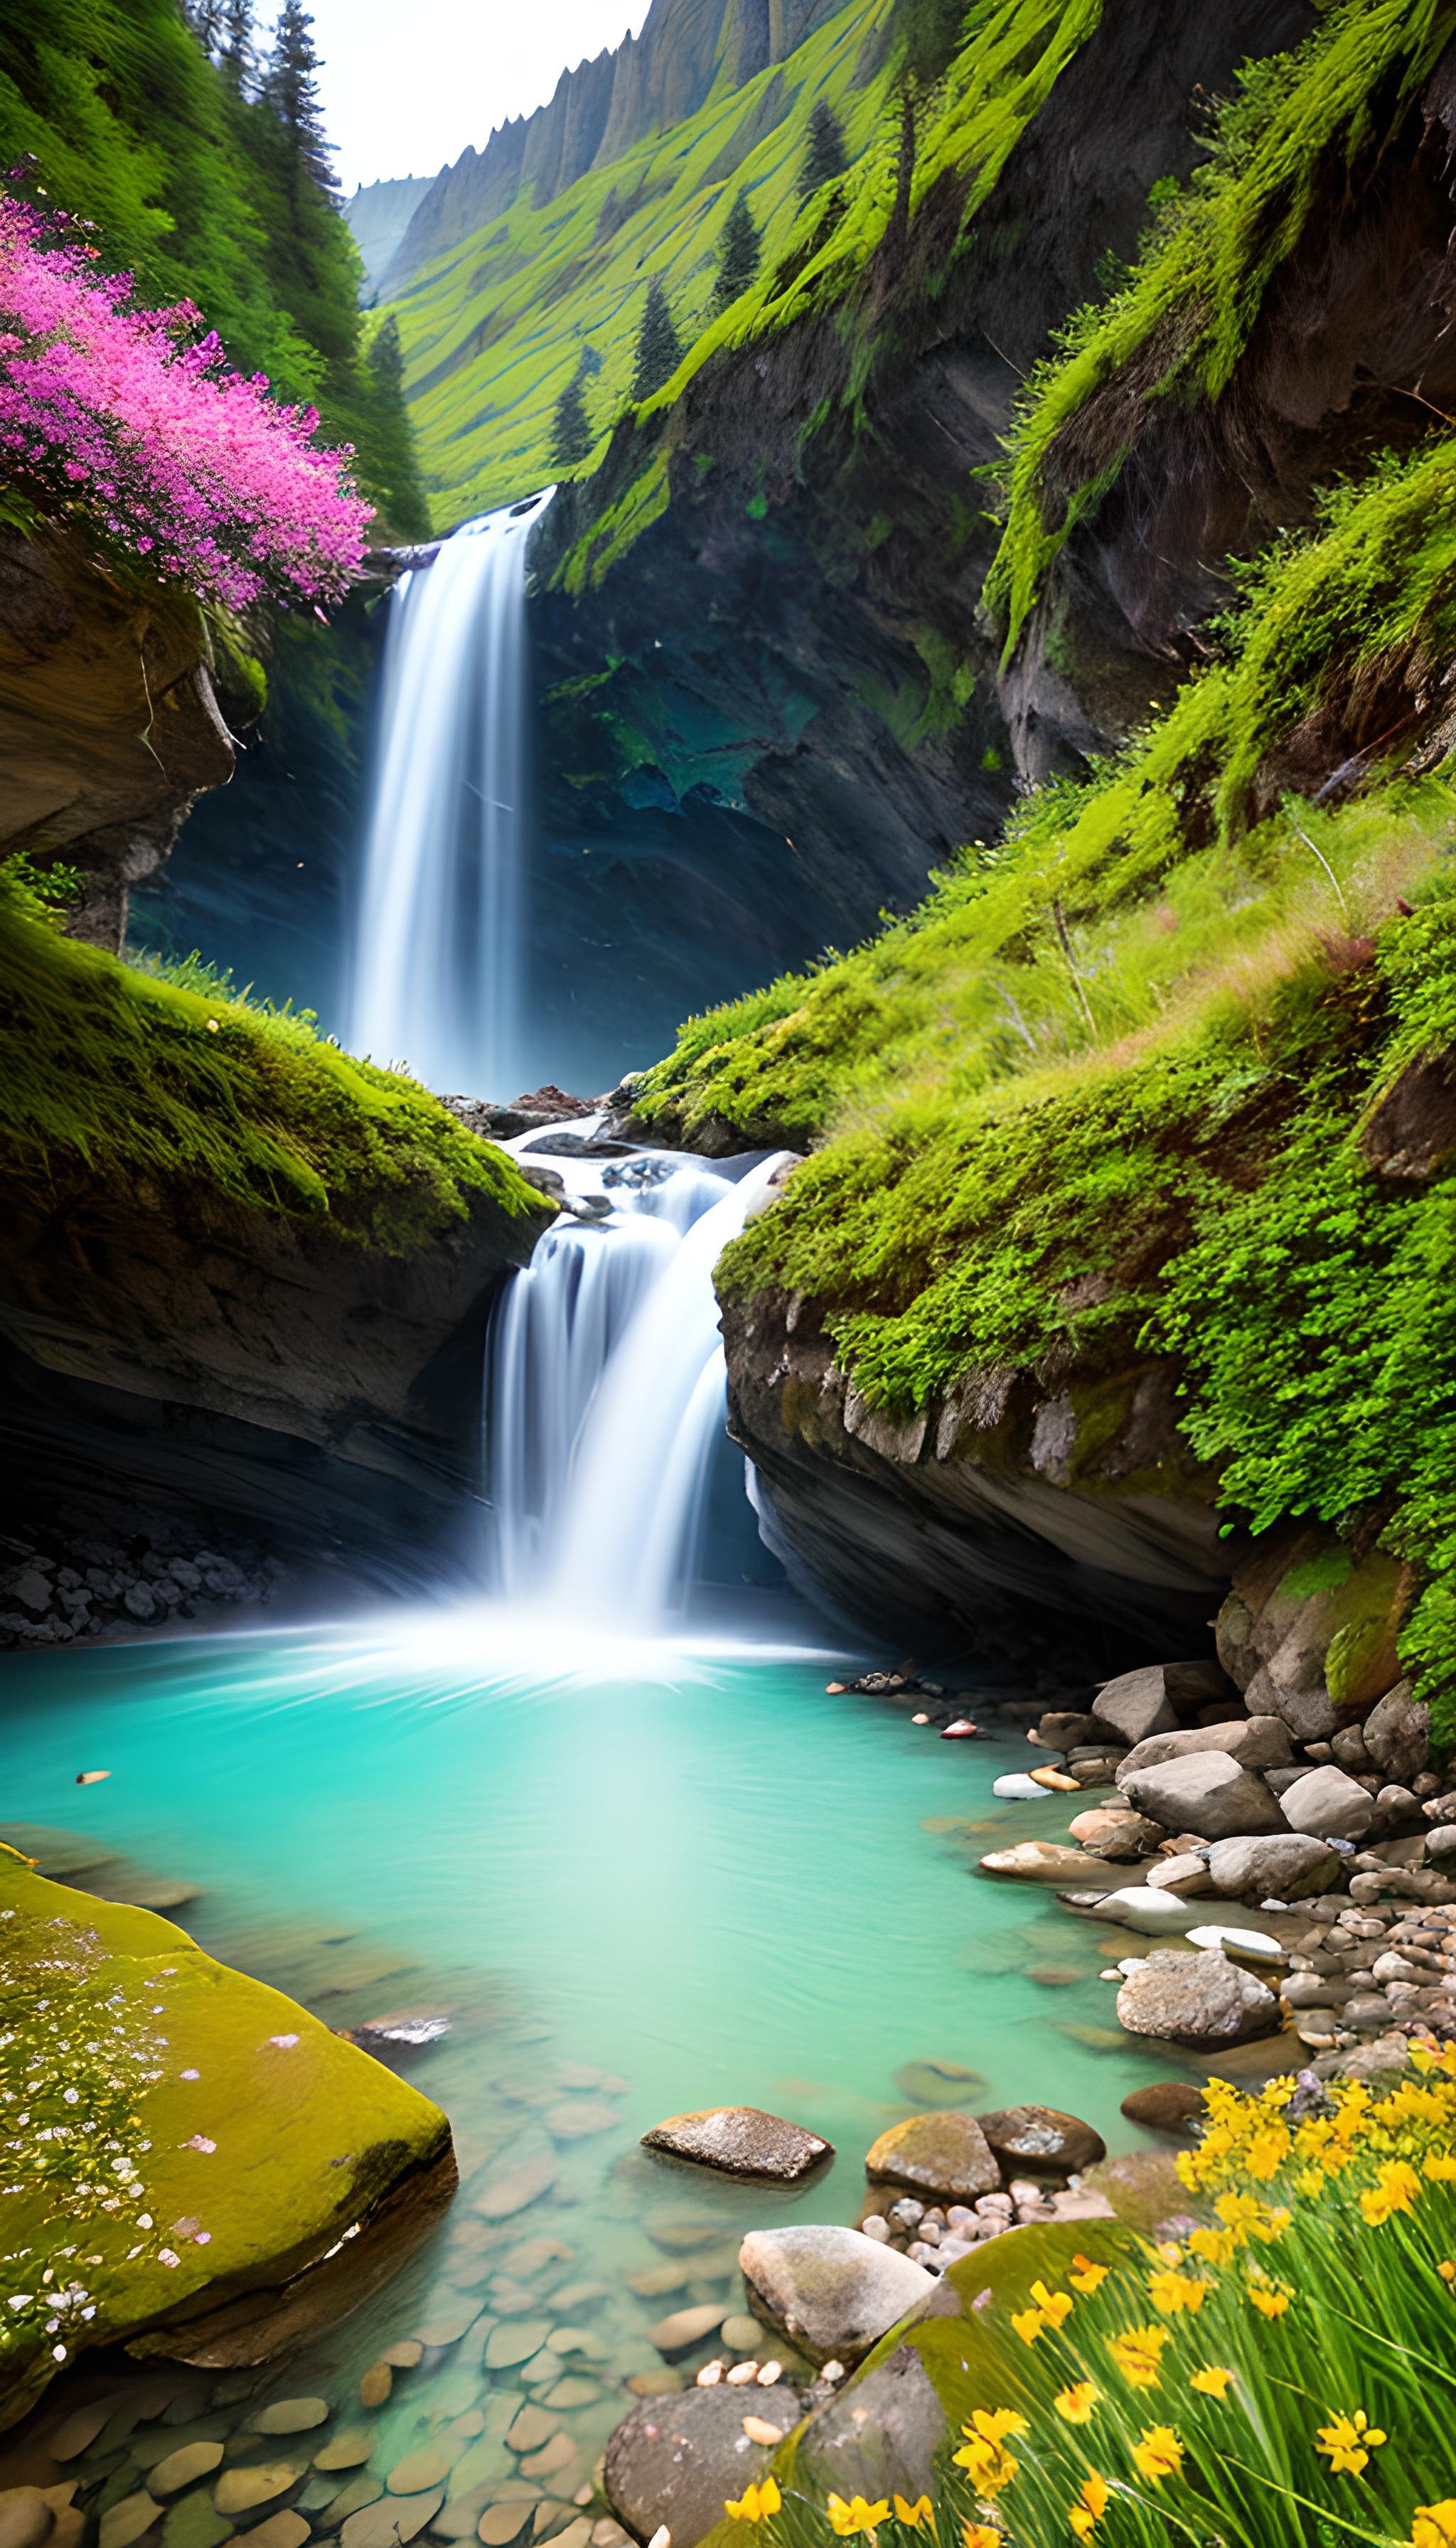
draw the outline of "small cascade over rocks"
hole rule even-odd
[[[539,1241],[529,1268],[512,1279],[495,1322],[491,1343],[488,1408],[490,1500],[494,1510],[496,1589],[506,1597],[546,1601],[552,1611],[638,1633],[655,1629],[692,1587],[713,1450],[723,1438],[725,1374],[712,1273],[718,1256],[768,1190],[782,1154],[749,1163],[741,1174],[664,1153],[646,1153],[602,1171],[574,1161],[568,1180],[575,1194],[598,1191],[610,1210],[596,1222],[562,1219]]]
[[[433,1089],[509,1086],[520,1074],[525,885],[529,841],[528,695],[525,621],[527,541],[551,490],[541,496],[468,523],[402,578],[391,599],[376,771],[371,797],[362,891],[356,915],[347,1043],[381,1062],[402,1062]]]

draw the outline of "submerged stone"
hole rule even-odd
[[[936,2200],[968,2202],[1001,2186],[1001,2170],[979,2123],[970,2115],[942,2109],[893,2126],[875,2140],[865,2157],[865,2172],[871,2181],[903,2187]]]
[[[603,2459],[603,2483],[608,2502],[628,2530],[639,2540],[650,2539],[662,2524],[671,2532],[672,2548],[692,2548],[723,2520],[724,2502],[766,2472],[774,2446],[752,2438],[744,2429],[747,2413],[774,2427],[775,2438],[787,2433],[799,2419],[803,2401],[786,2387],[752,2394],[752,2408],[742,2391],[721,2387],[689,2390],[670,2400],[643,2400],[608,2438]]]
[[[642,2136],[642,2145],[736,2177],[771,2182],[797,2183],[834,2152],[829,2141],[781,2118],[751,2107],[732,2107],[692,2112],[668,2119]]]

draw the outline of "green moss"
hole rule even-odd
[[[467,1214],[474,1198],[490,1197],[514,1217],[539,1215],[542,1201],[501,1153],[468,1134],[418,1083],[352,1058],[316,1034],[309,1019],[255,1007],[195,960],[169,971],[140,969],[64,937],[13,867],[0,867],[0,1064],[6,1090],[0,1171],[11,1206],[61,1210],[80,1199],[154,1208],[170,1200],[204,1228],[231,1207],[328,1219],[341,1234],[395,1254],[421,1244]]]
[[[210,2291],[281,2285],[350,2236],[403,2175],[444,2157],[450,2137],[444,2116],[424,2098],[279,1993],[216,1963],[170,1923],[147,1912],[103,1903],[43,1879],[14,1852],[0,1849],[0,1923],[7,1982],[0,2028],[0,2095],[7,2194],[0,2342],[0,2422],[12,2419],[55,2372],[57,2344],[71,2360],[86,2347],[120,2341]]]
[[[1344,1548],[1333,1546],[1289,1570],[1277,1588],[1277,1598],[1303,1601],[1321,1592],[1334,1590],[1346,1583],[1353,1572],[1353,1560]]]
[[[1008,521],[985,594],[1006,620],[1009,658],[1050,564],[1077,521],[1096,506],[1120,473],[1140,431],[1170,399],[1190,407],[1214,402],[1227,389],[1276,279],[1310,230],[1325,196],[1345,193],[1358,167],[1363,183],[1402,131],[1410,109],[1456,27],[1454,0],[1339,0],[1300,48],[1245,67],[1236,104],[1225,110],[1210,158],[1183,193],[1154,190],[1153,221],[1144,251],[1108,303],[1077,315],[1064,331],[1060,351],[1034,375],[1011,437]]]
[[[1268,756],[1312,713],[1338,722],[1366,662],[1449,661],[1456,638],[1451,539],[1456,454],[1445,437],[1334,499],[1317,535],[1282,547],[1252,578],[1226,651],[1114,765],[1085,785],[1055,784],[1017,810],[1000,842],[964,853],[918,913],[857,951],[685,1026],[676,1053],[641,1083],[637,1110],[671,1137],[713,1115],[752,1138],[820,1145],[721,1261],[729,1294],[776,1284],[821,1301],[840,1356],[868,1400],[900,1413],[930,1405],[978,1364],[1114,1373],[1147,1349],[1177,1354],[1189,1381],[1185,1426],[1195,1455],[1221,1470],[1225,1502],[1261,1530],[1290,1513],[1370,1528],[1420,1571],[1424,1589],[1403,1632],[1402,1653],[1433,1689],[1456,1688],[1456,1329],[1447,1271],[1456,1243],[1456,1180],[1382,1183],[1363,1164],[1357,1127],[1412,1054],[1456,1046],[1456,882],[1448,864],[1456,791],[1446,777],[1389,778],[1333,811],[1293,803],[1253,820]]]

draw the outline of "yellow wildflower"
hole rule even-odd
[[[1035,2308],[1012,2314],[1011,2322],[1016,2333],[1027,2345],[1035,2342],[1045,2330],[1047,2321],[1043,2312]]]
[[[1070,2384],[1057,2393],[1052,2402],[1055,2411],[1066,2422],[1079,2424],[1089,2421],[1100,2395],[1094,2383],[1085,2380]]]
[[[1291,2225],[1292,2213],[1285,2207],[1262,2207],[1256,2220],[1250,2225],[1252,2235],[1265,2244],[1276,2243]]]
[[[1290,2150],[1291,2137],[1288,2127],[1282,2124],[1265,2124],[1251,2137],[1245,2155],[1245,2164],[1250,2175],[1257,2181],[1266,2181],[1277,2172]]]
[[[1202,2224],[1191,2231],[1188,2242],[1190,2249],[1204,2261],[1219,2267],[1227,2266],[1232,2259],[1237,2243],[1233,2232],[1227,2229],[1216,2230]]]
[[[899,2494],[893,2496],[893,2507],[896,2520],[902,2524],[918,2529],[924,2524],[936,2535],[937,2528],[934,2512],[929,2495],[923,2494],[912,2503]]]
[[[872,2534],[879,2523],[887,2518],[889,2510],[888,2500],[879,2500],[872,2503],[859,2494],[848,2502],[837,2494],[831,2493],[827,2500],[827,2509],[832,2527],[838,2537],[847,2538],[863,2533]]]
[[[1435,2505],[1416,2508],[1413,2515],[1410,2548],[1452,2548],[1456,2540],[1456,2499],[1448,2499]]]
[[[1384,2161],[1379,2168],[1375,2187],[1362,2192],[1359,2197],[1359,2208],[1367,2223],[1376,2227],[1384,2226],[1397,2212],[1410,2213],[1419,2190],[1419,2181],[1413,2169],[1405,2161]]]
[[[1351,2414],[1337,2414],[1327,2426],[1319,2428],[1315,2447],[1329,2458],[1331,2472],[1359,2476],[1368,2465],[1371,2451],[1383,2445],[1388,2438],[1385,2432],[1371,2426],[1364,2412],[1357,2410]]]
[[[1160,2483],[1164,2477],[1180,2475],[1183,2456],[1182,2447],[1172,2427],[1154,2426],[1144,2430],[1139,2442],[1133,2446],[1132,2456],[1138,2471],[1149,2482]]]
[[[963,2548],[1004,2548],[1004,2535],[998,2528],[967,2520],[962,2523],[961,2534]]]
[[[1013,2410],[975,2410],[970,2422],[962,2426],[963,2444],[953,2456],[954,2462],[966,2469],[974,2484],[986,2495],[994,2496],[1011,2483],[1017,2473],[1018,2461],[1005,2447],[1006,2441],[1028,2431],[1027,2420]]]
[[[725,2502],[724,2511],[732,2518],[756,2522],[774,2515],[781,2508],[781,2493],[774,2478],[770,2473],[761,2483],[750,2483],[739,2500]]]
[[[1456,2261],[1447,2259],[1439,2262],[1436,2268],[1437,2272],[1441,2279],[1449,2285],[1456,2282]]]
[[[1282,2287],[1255,2284],[1250,2287],[1248,2295],[1254,2307],[1267,2319],[1272,2320],[1284,2315],[1290,2307],[1291,2294]]]
[[[1111,2269],[1105,2265],[1098,2264],[1078,2253],[1073,2257],[1073,2269],[1068,2277],[1075,2289],[1086,2295],[1094,2294],[1107,2278]]]
[[[1423,2172],[1426,2178],[1435,2182],[1456,2182],[1456,2154],[1430,2152],[1424,2162]]]
[[[1148,2278],[1148,2293],[1153,2305],[1162,2315],[1172,2316],[1184,2311],[1196,2313],[1214,2286],[1211,2281],[1169,2270],[1156,2272]]]
[[[1148,2323],[1106,2339],[1107,2346],[1117,2367],[1132,2387],[1150,2388],[1159,2385],[1160,2356],[1167,2339],[1166,2329]]]
[[[1099,2474],[1089,2471],[1076,2501],[1070,2508],[1068,2516],[1070,2526],[1077,2541],[1087,2541],[1105,2511],[1109,2499],[1109,2489]]]
[[[1222,2366],[1209,2365],[1202,2368],[1191,2376],[1190,2387],[1196,2392],[1222,2400],[1225,2396],[1234,2377],[1233,2371]]]
[[[1050,2291],[1045,2281],[1039,2280],[1032,2285],[1032,2298],[1038,2305],[1046,2323],[1058,2328],[1073,2310],[1074,2304],[1068,2293]]]
[[[1235,2239],[1246,2234],[1261,2216],[1261,2206],[1255,2198],[1247,2195],[1226,2192],[1216,2199],[1214,2209],[1221,2222],[1233,2232]]]

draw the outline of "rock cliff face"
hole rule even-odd
[[[805,36],[837,14],[836,0],[653,0],[641,34],[562,74],[550,103],[527,117],[512,119],[493,133],[482,151],[470,147],[436,179],[412,215],[400,244],[378,277],[385,298],[402,292],[423,264],[508,211],[518,192],[529,189],[537,206],[547,203],[591,170],[610,163],[643,138],[695,113],[720,77],[737,86],[789,54]]]
[[[83,899],[70,924],[74,934],[117,951],[125,939],[130,889],[162,866],[195,797],[231,776],[234,749],[214,694],[202,617],[191,599],[159,591],[154,599],[124,590],[88,563],[64,535],[42,528],[32,538],[0,525],[0,857],[24,851],[40,864],[66,864],[82,873]]]
[[[654,803],[689,817],[698,798],[747,816],[787,850],[779,891],[812,894],[835,944],[864,936],[882,906],[918,900],[929,868],[965,841],[998,830],[1013,792],[1019,707],[1003,701],[996,677],[999,640],[980,603],[999,524],[973,500],[974,473],[996,463],[1020,387],[1067,314],[1094,293],[1105,255],[1132,256],[1156,180],[1186,174],[1198,156],[1200,95],[1228,92],[1239,61],[1297,43],[1314,19],[1304,0],[1226,0],[1192,16],[1136,0],[1086,41],[1020,140],[975,220],[973,250],[953,256],[965,186],[949,176],[929,198],[907,241],[886,241],[853,302],[709,361],[671,411],[620,433],[597,477],[563,489],[537,536],[542,596],[538,619],[547,704],[546,764],[561,780],[554,822],[594,809],[605,831],[630,831],[633,804]],[[592,582],[592,529],[654,471],[666,500],[620,560]],[[1148,703],[1148,671],[1129,672],[1110,630],[1099,709],[1102,746]],[[574,594],[561,587],[562,562],[575,552],[589,570]]]

